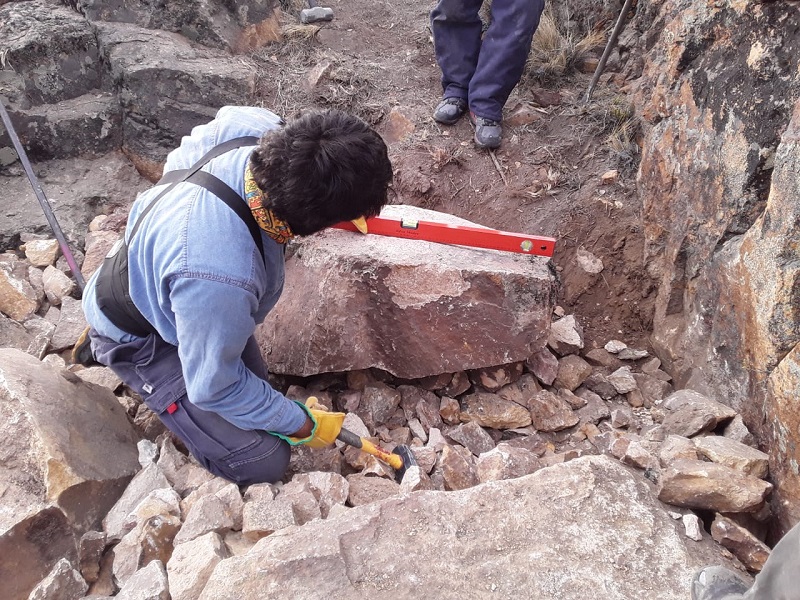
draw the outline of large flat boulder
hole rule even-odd
[[[235,57],[224,51],[207,48],[194,44],[179,34],[143,28],[131,24],[98,22],[96,26],[99,44],[103,57],[107,62],[123,113],[123,148],[141,171],[154,179],[160,178],[162,164],[168,152],[179,145],[181,137],[190,133],[193,127],[211,121],[221,106],[235,104],[246,104],[254,85],[254,70],[246,68],[241,57]]]
[[[207,46],[235,51],[250,49],[278,39],[280,30],[275,9],[278,4],[277,0],[172,0],[166,3],[155,3],[145,0],[80,0],[81,10],[89,20],[132,23],[142,27],[180,33],[191,40]]]
[[[537,598],[627,600],[634,598],[686,600],[694,571],[707,564],[730,564],[710,538],[697,543],[686,538],[679,522],[673,521],[655,499],[648,483],[609,457],[588,457],[549,467],[519,479],[488,483],[458,492],[417,492],[350,509],[345,515],[279,531],[263,539],[246,554],[218,563],[199,600],[253,600],[270,597],[358,599],[369,598],[396,600],[429,597],[443,600],[471,598]]]
[[[4,581],[3,598],[25,600],[33,587],[44,578],[61,557],[74,557],[76,541],[83,532],[99,526],[103,517],[121,495],[130,479],[139,469],[136,435],[120,404],[108,389],[86,383],[67,371],[57,371],[30,355],[16,349],[0,349],[0,437],[3,441],[0,457],[0,488],[3,500],[0,512],[0,581]]]
[[[286,265],[286,278],[283,296],[256,334],[271,371],[304,376],[325,372],[348,371],[376,367],[400,377],[415,378],[524,360],[545,345],[555,298],[553,277],[546,258],[329,229],[299,241]],[[405,217],[455,224],[476,225],[446,214],[403,205],[385,207],[383,217]]]
[[[13,108],[26,109],[40,104],[51,103],[80,96],[101,87],[102,71],[97,41],[92,25],[76,12],[52,2],[41,0],[23,2],[12,2],[0,5],[0,53],[3,57],[3,67],[0,71],[0,93]]]

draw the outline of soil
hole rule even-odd
[[[634,113],[625,97],[625,77],[609,71],[601,78],[589,105],[582,100],[605,42],[603,36],[582,63],[574,63],[557,75],[530,66],[505,106],[503,147],[492,153],[474,147],[472,126],[466,118],[450,128],[437,124],[430,116],[441,95],[440,72],[435,60],[428,20],[430,3],[395,3],[376,0],[330,0],[324,4],[334,9],[335,19],[318,27],[300,26],[288,7],[284,43],[270,46],[255,55],[259,77],[255,102],[290,117],[308,108],[338,107],[355,113],[374,125],[387,141],[395,171],[393,203],[409,204],[453,214],[488,227],[557,238],[554,262],[559,278],[559,304],[567,314],[575,314],[584,328],[587,348],[598,347],[615,338],[637,348],[647,348],[654,301],[653,286],[643,266],[643,235],[640,224],[641,204],[634,183],[639,151]],[[578,264],[577,251],[586,250],[602,261],[603,271],[592,275]],[[616,169],[617,180],[603,184],[602,175]]]

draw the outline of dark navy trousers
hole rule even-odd
[[[491,23],[481,40],[482,24],[479,13],[483,0],[440,0],[430,15],[436,58],[442,73],[443,97],[458,97],[467,100],[471,111],[481,117],[497,121],[502,120],[502,109],[511,92],[521,78],[531,45],[531,41],[544,7],[544,0],[493,0],[491,7]]]
[[[155,334],[128,343],[120,344],[91,330],[90,335],[94,355],[99,362],[108,366],[131,388],[140,395],[148,407],[157,414],[166,427],[182,441],[201,465],[214,474],[241,485],[266,482],[272,483],[281,479],[289,463],[290,447],[288,443],[265,431],[240,429],[216,413],[202,410],[189,401],[177,348]],[[251,337],[245,347],[242,357],[246,367],[259,377],[266,380],[267,370],[255,340]]]

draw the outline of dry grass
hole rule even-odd
[[[555,9],[548,5],[541,18],[540,23],[534,35],[526,69],[526,76],[541,80],[549,80],[567,75],[573,72],[588,58],[597,56],[601,52],[606,40],[606,32],[602,30],[590,29],[588,33],[581,36],[575,33],[568,25],[570,15],[564,10]]]
[[[458,165],[462,163],[462,159],[460,156],[460,148],[452,148],[446,149],[439,147],[429,147],[428,150],[432,158],[433,168],[435,172],[441,171],[446,165],[451,164]]]

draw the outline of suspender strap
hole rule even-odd
[[[264,261],[262,236],[255,220],[241,196],[219,179],[200,169],[213,158],[239,147],[257,145],[258,137],[247,136],[230,140],[214,147],[189,169],[169,171],[157,185],[169,184],[167,188],[157,195],[140,214],[127,239],[133,239],[140,225],[159,200],[181,182],[189,182],[203,187],[219,198],[235,212],[245,223]],[[133,302],[129,292],[128,265],[128,245],[123,238],[105,259],[98,275],[96,290],[96,296],[99,307],[109,320],[122,330],[140,337],[156,332],[155,328],[147,321]]]
[[[157,185],[164,183],[170,183],[169,187],[164,190],[143,210],[128,237],[130,241],[136,233],[145,216],[149,213],[158,201],[180,183],[200,171],[203,166],[214,158],[234,149],[245,146],[249,146],[258,144],[259,138],[252,136],[246,136],[229,140],[214,147],[210,150],[193,165],[190,169],[173,171],[168,172]],[[178,176],[170,176],[168,181],[164,181],[170,173],[178,173]]]

